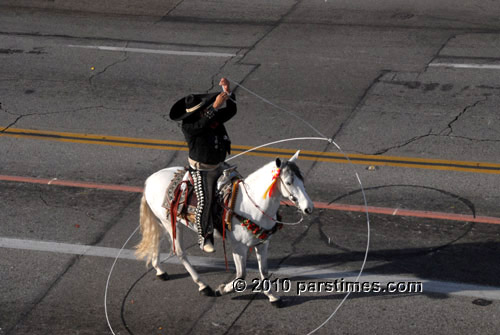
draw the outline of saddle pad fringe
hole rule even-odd
[[[232,186],[232,190],[230,194],[230,198],[228,197],[229,202],[226,199],[226,204],[225,202],[226,208],[224,209],[223,220],[223,225],[225,225],[230,232],[232,229],[232,222],[231,222],[234,210],[234,208],[239,189],[239,184],[243,180],[239,179],[234,182]]]
[[[180,169],[175,172],[175,173],[173,178],[166,190],[162,208],[163,207],[170,210],[171,203],[175,200],[175,192],[177,188],[181,183],[187,171],[186,169]]]

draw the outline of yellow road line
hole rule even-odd
[[[33,130],[24,129],[9,128],[0,132],[0,136],[48,140],[66,142],[118,146],[124,147],[143,148],[165,150],[174,150],[187,151],[187,147],[186,142],[178,141],[146,139],[89,134]],[[500,174],[500,164],[493,163],[462,161],[389,156],[354,154],[346,154],[350,161],[355,164],[381,166],[395,166],[400,167],[459,171],[481,173]],[[324,152],[301,150],[301,159],[324,162],[347,163],[348,161],[344,155],[339,153]],[[292,155],[297,150],[293,149],[267,148],[261,148],[247,155],[274,157],[281,154]],[[251,146],[233,145],[232,148],[234,153],[238,153],[251,149]]]

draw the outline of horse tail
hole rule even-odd
[[[160,236],[162,232],[159,223],[146,200],[145,195],[143,194],[140,207],[140,226],[142,237],[142,239],[136,247],[135,255],[139,259],[146,259],[146,265],[152,262],[152,260],[158,256],[160,240]]]

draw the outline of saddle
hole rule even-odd
[[[194,222],[194,216],[196,212],[197,200],[196,192],[194,192],[194,184],[188,167],[179,170],[175,174],[166,191],[163,206],[167,211],[167,214],[171,216],[173,223],[179,217],[187,221]],[[236,198],[237,188],[238,181],[242,178],[236,170],[236,166],[224,165],[221,173],[217,179],[214,202],[212,212],[214,226],[222,235],[224,228],[231,230],[231,224],[232,210]]]

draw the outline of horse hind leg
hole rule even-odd
[[[170,280],[170,277],[166,271],[162,268],[160,260],[160,257],[159,246],[157,250],[153,255],[151,261],[151,263],[156,272],[156,276],[159,280],[163,281],[167,281]]]
[[[157,254],[153,256],[152,263],[153,268],[156,270],[156,277],[161,280],[164,281],[168,281],[170,278],[167,272],[161,268],[163,267],[160,266],[160,255],[159,253],[155,253]]]
[[[207,296],[215,296],[215,293],[211,287],[209,286],[202,280],[197,272],[191,264],[188,259],[183,250],[182,241],[183,231],[183,227],[178,227],[182,229],[177,229],[175,242],[175,251],[177,256],[186,269],[190,275],[193,281],[198,285],[200,294]]]

